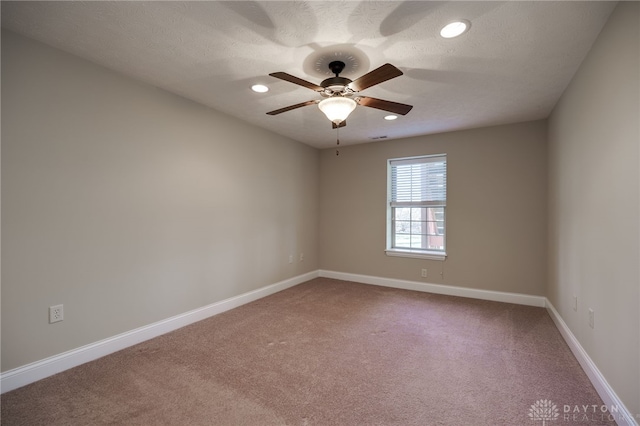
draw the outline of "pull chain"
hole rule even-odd
[[[339,124],[338,127],[336,129],[337,146],[341,145],[340,144],[339,137]],[[340,150],[336,149],[336,156],[339,156],[339,151]]]

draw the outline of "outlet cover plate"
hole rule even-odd
[[[54,323],[58,322],[63,321],[64,317],[63,305],[56,305],[54,306],[50,306],[49,309],[49,323]]]

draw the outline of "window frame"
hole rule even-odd
[[[387,205],[386,212],[386,246],[385,253],[389,256],[405,257],[445,261],[447,256],[446,249],[447,224],[446,217],[447,154],[433,154],[431,155],[425,155],[409,157],[393,158],[387,160],[387,194],[386,201]],[[430,162],[436,162],[444,160],[444,201],[439,202],[438,205],[425,205],[425,202],[418,202],[412,205],[406,205],[403,207],[416,208],[443,207],[443,250],[394,247],[396,233],[394,228],[395,222],[394,215],[394,208],[398,208],[392,201],[392,168],[399,163],[410,164],[412,163],[419,164]]]

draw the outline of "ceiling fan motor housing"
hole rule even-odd
[[[338,93],[347,94],[345,91],[347,85],[353,81],[349,79],[342,77],[331,77],[322,81],[320,85],[321,86],[326,89],[329,89],[332,93],[325,93],[330,96]]]
[[[341,61],[333,61],[329,64],[329,68],[335,75],[335,77],[331,77],[326,79],[321,82],[320,86],[324,88],[330,90],[324,92],[323,95],[328,96],[332,96],[336,94],[347,95],[352,94],[346,91],[347,85],[353,81],[349,79],[339,76],[345,67],[345,63]]]

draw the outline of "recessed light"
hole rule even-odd
[[[259,84],[256,84],[251,87],[251,88],[254,92],[263,93],[267,92],[269,89],[267,86]]]
[[[466,20],[458,20],[450,23],[445,26],[441,29],[440,34],[443,38],[452,38],[457,37],[463,34],[469,30],[470,26],[470,22]]]
[[[389,121],[397,119],[399,117],[396,115],[388,115],[384,117],[384,119]]]

